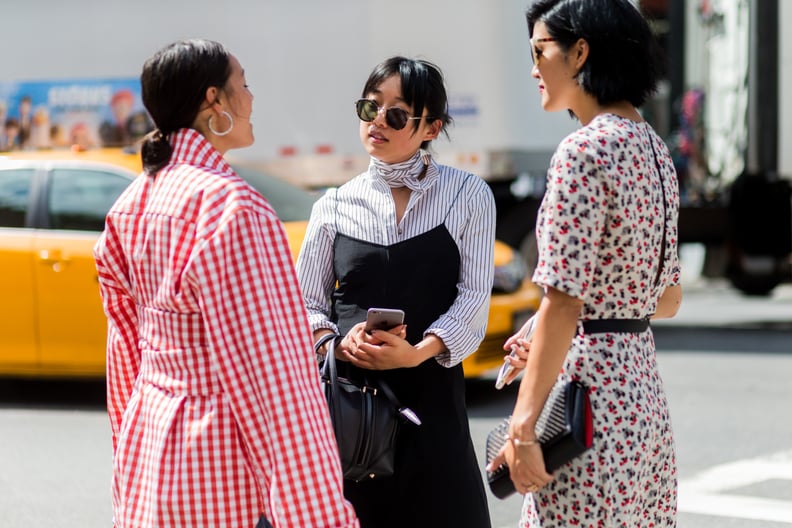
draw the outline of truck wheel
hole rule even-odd
[[[751,258],[746,259],[743,255],[742,259],[733,257],[727,268],[726,274],[732,285],[746,295],[753,296],[769,296],[773,289],[782,282],[782,275],[775,270],[778,264],[776,260],[771,257]],[[758,266],[762,269],[751,269],[751,264],[759,263],[764,265]]]
[[[780,281],[777,277],[767,276],[735,275],[730,277],[731,284],[737,289],[747,296],[769,296],[776,286],[780,285]]]

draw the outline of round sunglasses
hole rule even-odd
[[[410,116],[408,112],[398,107],[390,107],[385,110],[385,120],[388,126],[395,130],[400,130],[404,128],[409,120],[419,120],[423,118]],[[385,107],[380,107],[375,101],[368,99],[360,99],[355,102],[356,108],[356,112],[359,119],[365,122],[370,122],[374,121],[379,113]]]

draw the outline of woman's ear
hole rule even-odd
[[[433,120],[424,136],[423,140],[428,141],[436,139],[439,135],[442,130],[443,124],[441,119]]]
[[[216,104],[221,104],[219,98],[219,90],[215,86],[211,86],[207,88],[205,96],[205,100],[207,107],[212,107]]]
[[[575,66],[578,71],[582,68],[586,61],[589,53],[589,44],[585,39],[581,38],[574,44],[572,50],[574,61]]]

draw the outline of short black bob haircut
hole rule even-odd
[[[588,42],[589,48],[588,58],[578,75],[578,81],[585,92],[595,97],[601,106],[627,100],[636,107],[640,107],[655,92],[659,73],[659,46],[645,19],[629,0],[536,0],[528,9],[526,15],[530,37],[533,37],[536,22],[544,23],[550,35],[563,50],[567,51],[581,38]]]
[[[366,82],[362,91],[362,98],[370,97],[384,81],[393,75],[399,75],[401,83],[402,99],[412,108],[415,116],[421,116],[426,108],[428,121],[441,120],[443,133],[448,136],[446,128],[452,121],[448,108],[448,100],[442,72],[438,66],[426,60],[394,56],[383,61],[374,68]],[[420,126],[420,120],[412,120],[413,132]],[[427,149],[431,141],[423,141],[421,149]]]

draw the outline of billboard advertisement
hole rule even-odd
[[[71,147],[88,148],[107,146],[119,147],[131,145],[152,129],[152,124],[142,104],[139,79],[34,81],[30,82],[0,82],[0,151]]]

